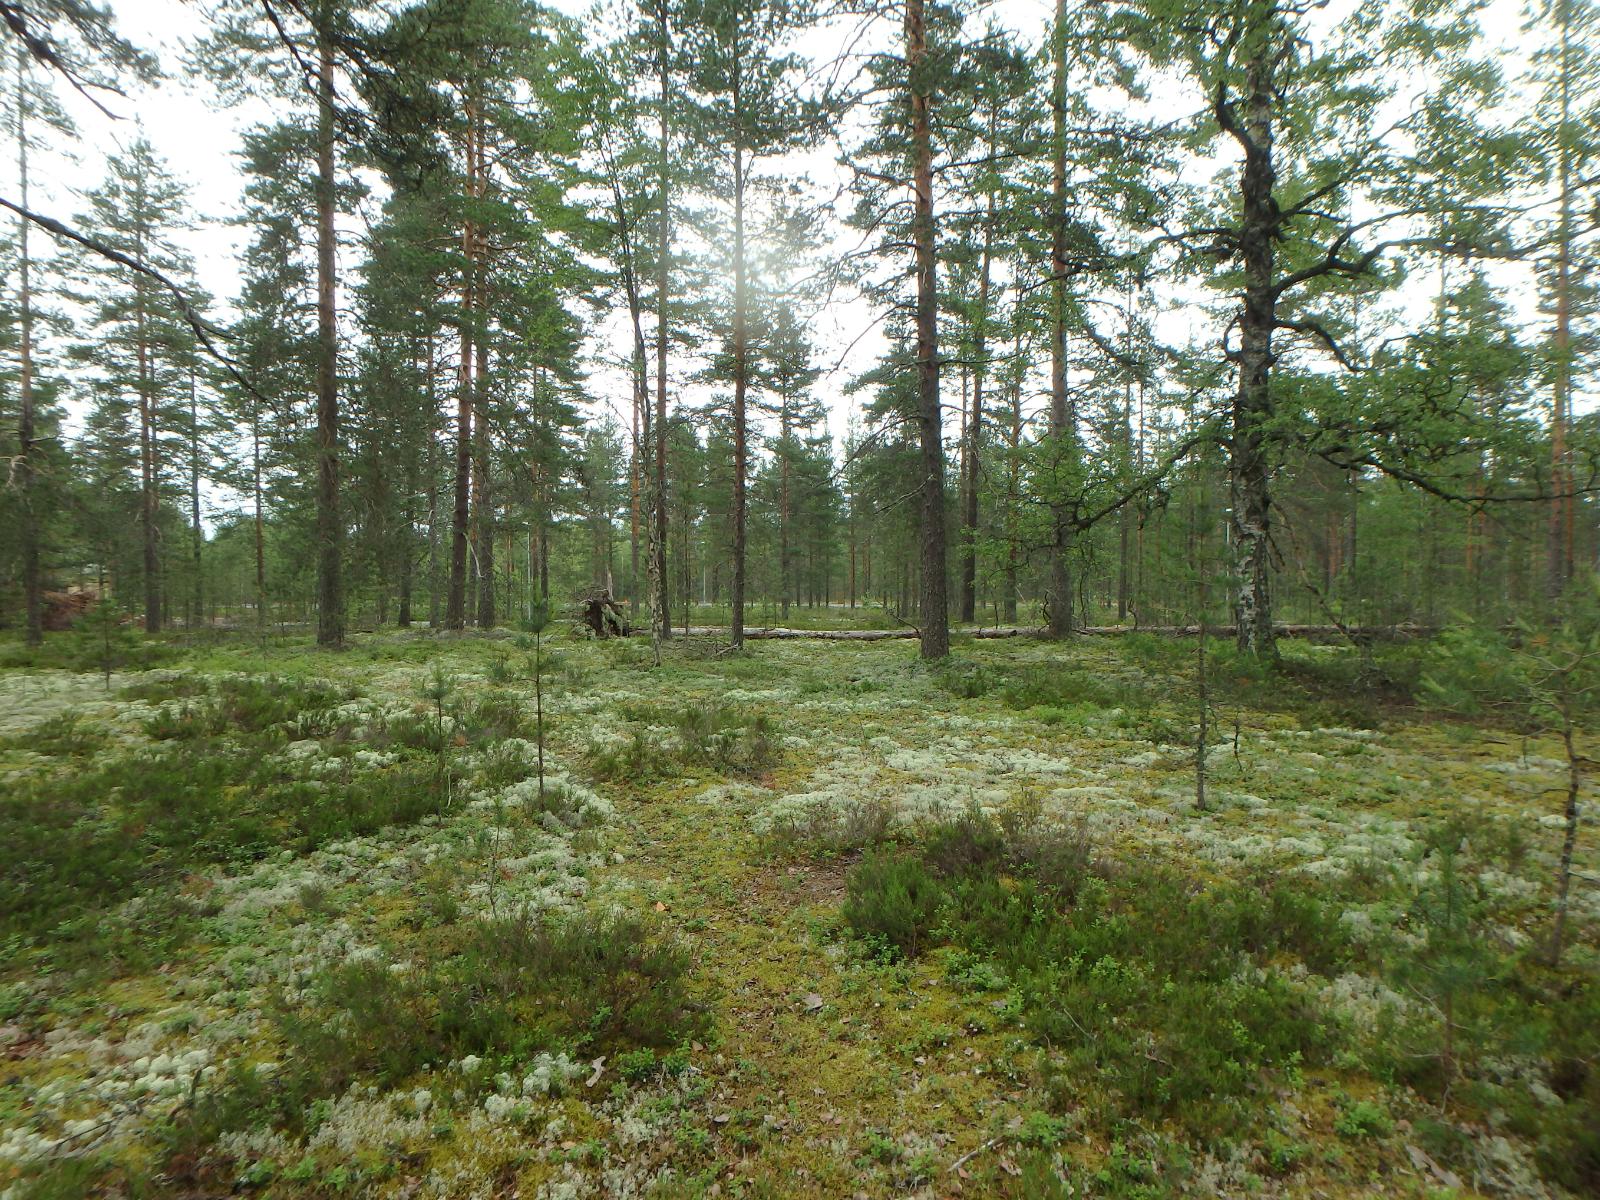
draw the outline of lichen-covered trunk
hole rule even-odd
[[[927,51],[923,0],[906,0],[906,32],[915,201],[913,227],[917,287],[915,316],[917,376],[917,413],[922,470],[920,552],[920,656],[925,659],[943,659],[949,652],[945,509],[945,472],[939,387],[936,266],[930,114],[931,100],[925,75]]]
[[[1272,414],[1271,378],[1277,294],[1273,280],[1278,212],[1273,194],[1276,180],[1273,153],[1273,82],[1268,64],[1272,47],[1263,45],[1247,69],[1248,93],[1245,99],[1245,160],[1241,176],[1242,208],[1240,247],[1244,278],[1243,303],[1239,317],[1238,384],[1233,408],[1230,449],[1231,522],[1234,536],[1235,608],[1238,647],[1241,653],[1262,658],[1276,657],[1271,600],[1271,531],[1270,464],[1267,428]]]

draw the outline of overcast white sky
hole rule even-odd
[[[186,239],[196,259],[202,284],[225,302],[237,293],[237,255],[249,231],[229,223],[239,207],[243,179],[236,154],[241,128],[271,115],[261,103],[241,109],[221,108],[206,81],[186,76],[182,62],[182,41],[205,28],[204,5],[180,0],[110,0],[125,36],[158,54],[169,76],[159,87],[140,90],[112,106],[123,118],[111,121],[72,96],[62,97],[78,121],[81,138],[69,159],[62,155],[43,156],[38,172],[40,204],[56,211],[77,211],[75,193],[100,181],[105,156],[124,146],[142,131],[190,190],[197,227]],[[862,337],[877,315],[860,297],[839,295],[833,306],[818,316],[813,331],[824,365],[834,367],[852,344],[847,360],[818,385],[831,409],[830,428],[837,438],[845,433],[849,404],[841,391],[846,380],[877,357],[883,345],[875,330]],[[998,0],[987,11],[1032,42],[1041,38],[1054,10],[1053,0]],[[1520,0],[1494,0],[1485,13],[1485,31],[1515,59],[1522,37]],[[819,146],[801,164],[823,193],[831,194],[845,177],[832,146]],[[1165,339],[1182,340],[1195,312],[1170,311],[1159,329]],[[625,403],[626,384],[597,372],[593,391]],[[588,9],[588,0],[553,0],[554,7],[576,14]],[[1178,95],[1160,98],[1177,112],[1193,106],[1196,98]],[[1354,0],[1335,0],[1331,13],[1351,7]],[[885,22],[879,38],[896,36],[892,23]],[[840,230],[840,245],[851,244],[854,234]],[[597,331],[602,338],[612,338],[609,321]],[[614,328],[619,344],[624,344],[620,320]],[[343,263],[347,271],[355,266],[353,254]]]

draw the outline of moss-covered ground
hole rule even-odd
[[[920,665],[914,642],[761,642],[734,656],[708,641],[676,641],[654,666],[648,643],[543,639],[544,769],[540,780],[534,647],[523,638],[370,633],[335,655],[292,640],[168,648],[155,668],[86,675],[10,653],[0,700],[0,1196],[567,1197],[602,1196],[1567,1196],[1600,1187],[1600,893],[1591,827],[1580,838],[1570,943],[1559,965],[1547,963],[1564,765],[1555,744],[1417,709],[1400,684],[1424,650],[1398,651],[1381,688],[1347,651],[1292,643],[1278,672],[1214,661],[1204,811],[1196,807],[1194,642],[1144,638],[960,641],[948,664]]]

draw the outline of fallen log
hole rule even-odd
[[[808,640],[874,641],[897,639],[915,639],[920,636],[918,631],[910,628],[887,630],[853,629],[835,629],[811,630],[778,627],[746,628],[744,636],[748,640]],[[723,636],[729,634],[727,627],[689,627],[690,636]]]
[[[1428,636],[1436,632],[1433,628],[1408,624],[1350,627],[1343,630],[1334,625],[1280,624],[1275,627],[1277,635],[1286,638],[1373,641],[1396,641]],[[886,640],[912,640],[921,637],[917,629],[801,629],[781,627],[746,628],[746,640],[827,640],[872,642]],[[1101,626],[1081,627],[1075,632],[1089,636],[1114,636],[1142,633],[1173,637],[1192,637],[1200,634],[1199,625],[1169,625],[1165,626]],[[1049,635],[1045,627],[1001,626],[964,631],[958,627],[951,631],[958,635],[966,631],[976,639],[988,640],[1020,637],[1043,638]],[[692,626],[686,631],[690,636],[705,637],[727,636],[728,628],[721,626]],[[1232,637],[1236,632],[1236,625],[1207,625],[1206,632],[1211,637]]]
[[[1407,640],[1429,636],[1439,631],[1435,628],[1404,623],[1392,625],[1339,627],[1331,624],[1278,624],[1274,626],[1277,636],[1286,638],[1373,641]],[[1176,626],[1107,626],[1082,628],[1078,632],[1096,636],[1111,636],[1138,633],[1148,633],[1165,636],[1191,637],[1200,635],[1201,627],[1197,625]],[[1208,636],[1231,637],[1237,633],[1237,625],[1208,625],[1204,628]],[[1025,632],[1043,635],[1043,629]],[[974,636],[986,636],[982,630]]]
[[[1336,625],[1282,624],[1274,626],[1277,636],[1286,638],[1370,641],[1397,641],[1429,636],[1437,632],[1434,628],[1407,624],[1348,627],[1342,629]],[[1075,632],[1089,636],[1115,636],[1141,633],[1173,637],[1194,637],[1201,633],[1199,625],[1169,625],[1165,626],[1099,626],[1081,627]],[[999,639],[1015,637],[1047,637],[1048,629],[1041,627],[993,627],[974,630],[972,636],[979,639]],[[1204,629],[1209,637],[1233,637],[1237,631],[1236,625],[1208,625]]]

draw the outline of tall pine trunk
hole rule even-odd
[[[994,191],[990,188],[986,200],[981,256],[978,305],[973,332],[974,359],[972,408],[968,424],[964,463],[965,471],[964,507],[962,521],[962,555],[961,620],[969,624],[976,619],[976,577],[980,482],[984,409],[984,387],[987,376],[987,327],[989,314],[995,205]],[[992,107],[989,115],[988,148],[993,153],[998,115]]]
[[[645,407],[649,403],[646,370],[646,350],[636,283],[630,283],[630,314],[634,335],[632,411],[629,474],[630,522],[630,553],[629,598],[630,610],[636,617],[639,605],[639,595],[642,495],[645,447],[642,438],[641,420]]]
[[[476,536],[476,564],[477,583],[476,622],[480,628],[493,628],[497,622],[495,587],[495,513],[493,496],[491,428],[488,413],[490,399],[488,339],[484,328],[476,331],[473,395],[475,414],[474,442],[473,514]],[[480,225],[475,227],[478,270],[477,308],[485,325],[494,305],[488,270],[489,247],[486,230]],[[475,158],[476,196],[480,199],[485,195],[487,184],[486,123],[480,110],[469,124],[468,136]]]
[[[141,493],[140,517],[143,557],[144,626],[146,633],[159,632],[162,622],[162,604],[159,541],[159,498],[156,461],[155,402],[145,276],[141,273],[134,278],[135,314],[136,385],[138,395]],[[143,266],[145,260],[145,212],[141,181],[135,196],[135,260]]]
[[[1024,322],[1021,283],[1012,310],[1012,369],[1009,385],[1009,418],[1006,429],[1007,457],[1007,499],[1005,523],[1007,548],[1004,585],[1003,620],[1014,624],[1019,618],[1020,566],[1020,455],[1023,425],[1022,402],[1022,358]],[[1014,278],[1022,280],[1022,262],[1019,258],[1013,271]]]
[[[418,448],[413,438],[407,435],[405,447],[404,489],[405,496],[401,517],[401,527],[397,540],[398,598],[397,627],[407,628],[412,624],[412,599],[414,572],[416,504],[418,486]],[[416,349],[413,345],[411,360],[412,371],[416,372],[420,365]]]
[[[1048,598],[1048,632],[1053,637],[1069,637],[1073,630],[1073,586],[1069,558],[1074,537],[1065,496],[1060,494],[1067,485],[1076,434],[1076,421],[1068,393],[1068,364],[1066,318],[1066,233],[1067,211],[1066,178],[1066,0],[1058,0],[1052,36],[1054,70],[1052,92],[1051,307],[1051,386],[1048,428],[1053,458],[1052,535],[1050,548]]]
[[[780,403],[780,436],[779,469],[780,475],[779,518],[779,578],[781,615],[786,620],[789,616],[793,586],[790,540],[791,536],[790,452],[791,420],[787,385]]]
[[[193,574],[191,596],[193,617],[191,625],[203,620],[203,551],[204,537],[201,519],[200,490],[201,464],[197,395],[196,369],[192,361],[189,367],[189,411],[190,469],[191,565]]]
[[[329,30],[320,27],[317,36],[318,67],[317,76],[318,111],[316,132],[318,175],[316,182],[318,351],[316,372],[318,485],[316,514],[317,556],[318,644],[326,646],[341,646],[345,630],[342,560],[344,534],[339,491],[336,298],[335,293],[335,179],[334,74],[333,48]]]
[[[1549,516],[1547,560],[1547,595],[1553,605],[1560,599],[1572,575],[1574,564],[1574,503],[1567,441],[1571,414],[1572,353],[1571,346],[1571,270],[1573,219],[1571,92],[1572,60],[1570,3],[1564,0],[1555,6],[1560,27],[1560,55],[1558,64],[1559,124],[1556,149],[1559,198],[1555,292],[1554,367],[1551,432],[1551,481],[1554,497]]]
[[[476,240],[470,205],[475,189],[475,157],[469,135],[465,143],[465,195],[469,203],[469,214],[463,221],[462,240],[463,260],[462,271],[456,433],[456,454],[453,501],[450,571],[446,604],[445,628],[459,631],[465,627],[473,442],[473,365]]]
[[[745,169],[741,104],[742,95],[736,15],[735,17],[732,90],[734,151],[733,167],[734,207],[734,306],[732,331],[734,363],[733,425],[734,429],[733,517],[730,643],[734,649],[742,648],[744,640],[744,614],[746,575],[746,490],[747,456],[746,398],[748,371],[746,335],[747,286],[745,256]]]
[[[425,389],[429,414],[426,461],[428,517],[428,562],[429,628],[438,629],[441,622],[441,600],[439,582],[439,465],[438,461],[439,439],[435,426],[438,421],[438,412],[435,347],[433,336],[430,331],[427,346],[427,376]]]
[[[33,312],[28,219],[19,216],[18,233],[19,295],[19,404],[16,482],[21,502],[20,541],[21,572],[25,607],[25,638],[28,645],[36,646],[42,643],[43,625],[42,582],[39,518],[35,492],[35,421],[33,381]],[[18,165],[20,201],[24,210],[29,206],[28,131],[28,53],[19,47],[16,60]]]
[[[659,196],[657,276],[656,281],[656,388],[654,423],[653,542],[651,548],[651,570],[655,596],[654,628],[658,637],[664,641],[672,636],[670,613],[670,582],[667,566],[668,535],[667,480],[668,435],[667,420],[667,363],[669,332],[668,296],[671,246],[670,131],[669,24],[664,0],[658,0],[659,49],[658,72],[660,95],[658,173]]]
[[[251,404],[251,430],[253,526],[255,585],[258,630],[264,633],[268,616],[267,609],[264,534],[264,514],[261,418],[259,397],[253,396]]]
[[[949,640],[946,553],[945,472],[939,387],[938,312],[933,195],[933,181],[926,34],[923,0],[907,0],[905,24],[915,200],[913,230],[917,284],[915,316],[917,369],[917,412],[922,473],[920,551],[921,571],[920,612],[920,654],[923,659],[941,659],[949,654]]]
[[[474,520],[476,532],[478,590],[476,620],[480,628],[492,628],[496,625],[494,514],[491,469],[491,449],[487,408],[488,390],[485,382],[488,372],[488,347],[480,340],[475,348],[476,363],[474,393],[476,412],[474,470]]]

